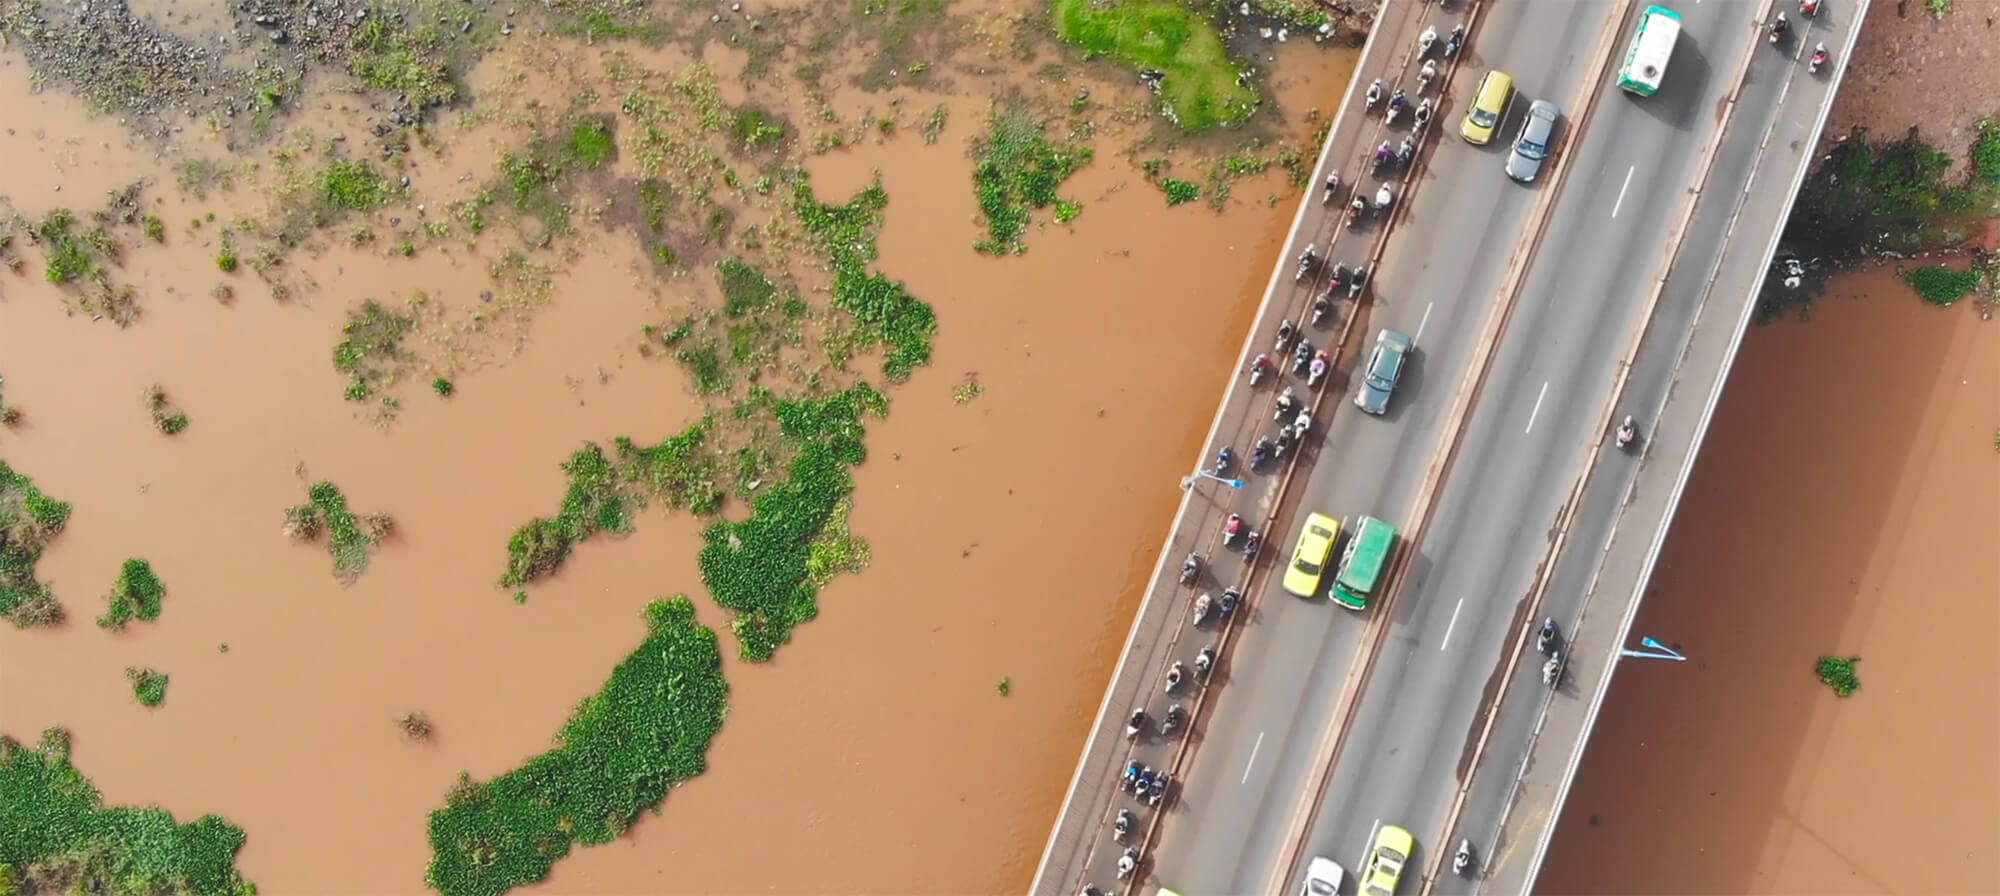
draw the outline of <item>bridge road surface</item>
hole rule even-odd
[[[1292,513],[1269,534],[1273,571],[1257,600],[1258,611],[1216,677],[1227,688],[1217,699],[1163,835],[1151,850],[1153,883],[1188,895],[1262,893],[1282,860],[1286,824],[1309,794],[1302,791],[1364,629],[1365,616],[1335,606],[1323,594],[1304,601],[1283,592],[1277,583],[1306,511],[1317,510],[1347,521],[1370,513],[1402,527],[1410,517],[1472,353],[1540,186],[1516,185],[1501,170],[1503,155],[1530,97],[1568,102],[1598,61],[1584,58],[1608,20],[1611,1],[1499,3],[1484,7],[1425,151],[1425,170],[1405,216],[1393,234],[1353,349],[1341,364],[1338,399],[1319,458]],[[1387,325],[1416,337],[1418,345],[1384,419],[1371,418],[1351,406],[1352,390],[1376,330]],[[1478,149],[1458,138],[1457,127],[1479,76],[1490,66],[1512,72],[1521,92],[1493,146]],[[1421,19],[1445,33],[1466,14],[1458,4],[1447,12],[1425,3]],[[1392,72],[1363,66],[1356,82],[1413,77],[1414,65]],[[1359,163],[1373,145],[1364,141],[1353,161]]]
[[[1407,573],[1392,625],[1308,838],[1307,856],[1324,855],[1352,868],[1364,863],[1377,824],[1399,824],[1420,838],[1409,878],[1449,845],[1435,842],[1483,720],[1480,712],[1522,632],[1524,605],[1546,554],[1559,511],[1573,489],[1586,448],[1606,438],[1605,413],[1624,353],[1630,346],[1684,212],[1744,54],[1759,47],[1754,19],[1760,6],[1742,2],[1677,3],[1686,25],[1661,92],[1641,99],[1606,85],[1587,131],[1563,148],[1576,155],[1505,332],[1417,563]],[[1565,34],[1561,26],[1528,32],[1523,57],[1590,45],[1608,18],[1601,3],[1585,13],[1569,2],[1530,5],[1589,20],[1588,27]],[[1574,92],[1526,81],[1521,86],[1562,102]],[[1492,179],[1502,176],[1495,157],[1476,163]],[[1642,7],[1637,4],[1619,27],[1628,36]],[[1516,677],[1539,685],[1539,667]],[[1600,59],[1576,64],[1596,76]],[[1628,38],[1621,36],[1611,51],[1622,57]]]
[[[1143,706],[1156,725],[1169,703],[1193,704],[1188,690],[1170,700],[1161,691],[1163,669],[1176,659],[1191,666],[1198,650],[1217,641],[1215,628],[1194,633],[1185,626],[1193,594],[1243,581],[1240,559],[1215,543],[1224,515],[1236,511],[1255,523],[1272,505],[1275,476],[1247,471],[1250,449],[1258,434],[1276,431],[1271,415],[1276,390],[1290,383],[1305,397],[1304,383],[1290,374],[1289,358],[1274,357],[1284,374],[1258,389],[1229,395],[1202,461],[1206,466],[1223,443],[1234,447],[1245,486],[1236,491],[1211,481],[1198,481],[1162,561],[1149,603],[1142,606],[1127,653],[1107,692],[1107,702],[1086,746],[1033,883],[1033,896],[1070,896],[1087,884],[1112,891],[1119,849],[1111,840],[1107,819],[1119,808],[1131,808],[1145,826],[1153,812],[1119,791],[1116,778],[1128,760],[1163,769],[1170,764],[1178,743],[1149,732],[1129,747],[1123,736],[1125,717],[1134,705]],[[1268,302],[1254,325],[1251,355],[1269,350],[1279,319],[1303,320],[1334,263],[1363,264],[1385,223],[1377,219],[1357,229],[1343,228],[1343,205],[1359,188],[1372,198],[1377,182],[1372,177],[1356,183],[1375,144],[1387,137],[1380,113],[1363,115],[1365,82],[1379,75],[1414,92],[1416,67],[1407,63],[1425,23],[1438,24],[1441,35],[1465,17],[1461,2],[1448,17],[1430,3],[1392,0],[1379,12],[1374,36],[1357,71],[1371,72],[1348,94],[1345,109],[1331,133],[1283,255],[1275,261]],[[1336,367],[1299,464],[1317,479],[1341,461],[1357,412],[1336,411],[1347,387],[1341,374],[1355,359],[1336,354]],[[1282,601],[1253,599],[1235,622],[1255,632],[1273,620],[1305,615],[1324,628],[1336,615],[1323,598],[1302,609],[1287,595]],[[1211,705],[1227,706],[1231,697],[1255,696],[1228,663],[1245,652],[1234,643],[1213,676]],[[1190,549],[1202,552],[1210,562],[1195,590],[1175,587],[1180,560]],[[1325,261],[1315,275],[1297,283],[1292,278],[1293,260],[1306,244],[1316,244]],[[1287,519],[1267,533],[1265,557],[1288,557],[1294,524]],[[1183,814],[1187,782],[1206,773],[1197,768],[1191,776],[1184,769],[1162,809]],[[1430,448],[1413,439],[1403,478],[1421,476]],[[1340,203],[1323,205],[1320,186],[1334,170],[1342,175]],[[1337,320],[1306,330],[1306,338],[1331,351]],[[1141,867],[1140,881],[1153,880],[1155,847]],[[1199,718],[1188,737],[1199,738],[1214,726]],[[1363,294],[1364,302],[1395,287],[1371,285]],[[1355,313],[1355,304],[1344,300],[1336,305],[1341,318]],[[1449,124],[1442,112],[1431,125],[1434,133]],[[1429,396],[1433,409],[1447,403],[1448,396]]]
[[[1704,404],[1726,372],[1740,332],[1737,328],[1768,269],[1771,236],[1783,221],[1796,177],[1814,158],[1817,131],[1837,86],[1830,74],[1816,78],[1796,56],[1823,40],[1836,55],[1850,51],[1863,7],[1825,4],[1819,17],[1801,24],[1799,39],[1783,53],[1761,45],[1755,52],[1680,253],[1674,264],[1620,400],[1621,412],[1634,414],[1651,441],[1643,463],[1606,441],[1553,572],[1541,612],[1578,638],[1571,676],[1553,698],[1564,719],[1538,728],[1551,697],[1537,675],[1518,676],[1505,693],[1486,753],[1482,755],[1456,829],[1445,844],[1470,837],[1483,860],[1481,881],[1441,875],[1434,892],[1448,896],[1473,892],[1527,893],[1538,849],[1561,813],[1554,800],[1595,685],[1589,670],[1603,670],[1620,634],[1620,624],[1660,527],[1667,525],[1674,479],[1691,458]],[[1535,772],[1509,814],[1507,802],[1524,767]],[[1667,662],[1648,674],[1686,674]],[[1742,212],[1725,247],[1725,236],[1739,208]],[[1671,641],[1674,633],[1650,632]],[[1504,814],[1509,829],[1498,832]]]

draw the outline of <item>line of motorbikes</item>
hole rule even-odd
[[[1791,24],[1785,12],[1779,11],[1766,27],[1769,44],[1781,48],[1791,35]],[[1816,42],[1814,49],[1809,58],[1809,74],[1817,76],[1830,59],[1829,52],[1824,42]],[[1817,17],[1821,11],[1823,0],[1798,0],[1798,11],[1801,17],[1809,19]]]
[[[1427,26],[1418,41],[1417,103],[1413,106],[1401,87],[1385,98],[1383,81],[1377,78],[1365,94],[1365,112],[1372,115],[1386,100],[1385,123],[1394,128],[1407,113],[1414,125],[1398,146],[1385,141],[1375,150],[1370,173],[1382,180],[1371,204],[1358,185],[1346,216],[1350,230],[1372,215],[1387,215],[1396,199],[1389,183],[1412,165],[1437,105],[1428,95],[1440,72],[1434,53],[1441,38],[1434,26]],[[1142,859],[1140,846],[1131,842],[1140,825],[1140,811],[1161,806],[1174,784],[1172,773],[1131,758],[1120,776],[1120,789],[1139,805],[1119,808],[1111,823],[1113,841],[1122,848],[1115,868],[1118,881],[1130,880]],[[1171,703],[1156,720],[1142,705],[1132,708],[1125,726],[1126,740],[1134,742],[1152,730],[1168,740],[1183,733],[1192,719],[1180,699],[1184,690],[1206,688],[1217,660],[1217,647],[1213,642],[1199,651],[1191,666],[1176,659],[1166,670],[1163,690]],[[1289,356],[1292,374],[1304,379],[1307,390],[1321,389],[1332,369],[1329,351],[1317,347],[1298,324],[1287,318],[1278,325],[1272,351],[1254,356],[1247,373],[1253,389],[1283,370],[1272,358]],[[1249,472],[1261,472],[1299,447],[1312,428],[1311,407],[1289,383],[1275,396],[1273,420],[1277,432],[1259,435],[1248,460]],[[1314,329],[1327,325],[1338,298],[1357,299],[1370,277],[1366,266],[1335,263],[1326,289],[1314,297],[1308,321]],[[1191,623],[1198,630],[1229,625],[1242,601],[1242,591],[1228,586],[1218,593],[1204,591],[1193,599]],[[1240,514],[1230,513],[1222,525],[1223,546],[1242,553],[1246,566],[1255,560],[1263,538]],[[1178,577],[1181,587],[1195,587],[1209,564],[1199,552],[1188,553]],[[1228,480],[1237,471],[1238,457],[1231,446],[1219,448],[1210,471],[1215,478]],[[1295,283],[1317,272],[1322,261],[1315,244],[1308,244],[1298,256]],[[1464,46],[1466,28],[1461,22],[1442,41],[1443,58],[1454,58]],[[1323,205],[1333,205],[1343,187],[1337,171],[1324,180]],[[1087,886],[1085,896],[1102,894],[1095,886]]]

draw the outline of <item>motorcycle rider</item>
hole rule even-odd
[[[1537,652],[1547,654],[1554,645],[1558,632],[1557,624],[1553,618],[1547,618],[1538,633],[1537,640]]]
[[[1165,689],[1169,694],[1178,689],[1186,677],[1186,664],[1176,660],[1167,670],[1165,678]]]
[[[1779,11],[1769,27],[1769,39],[1772,44],[1778,43],[1789,32],[1789,22],[1784,12]]]
[[[1810,59],[1810,69],[1816,73],[1819,68],[1827,62],[1828,58],[1828,52],[1823,42],[1817,42]]]
[[[1622,448],[1630,445],[1637,435],[1636,426],[1632,417],[1628,414],[1621,422],[1617,430],[1616,437],[1617,445]]]
[[[1114,820],[1114,837],[1121,842],[1130,832],[1136,822],[1136,818],[1130,810],[1121,808]]]
[[[1810,18],[1816,16],[1819,10],[1820,4],[1820,0],[1800,0],[1799,6],[1799,10],[1802,16]]]
[[[1339,188],[1339,181],[1338,172],[1329,174],[1324,184],[1324,189],[1323,204],[1329,204],[1334,200]]]
[[[1473,858],[1472,847],[1469,839],[1462,839],[1454,855],[1453,862],[1454,873],[1462,875],[1470,868]]]
[[[1376,194],[1375,203],[1379,212],[1386,213],[1390,208],[1394,199],[1394,195],[1389,185],[1385,183],[1380,186]]]
[[[1371,111],[1382,99],[1384,84],[1381,78],[1376,78],[1368,88],[1365,99],[1366,107]]]
[[[1146,726],[1148,720],[1143,708],[1134,708],[1128,719],[1126,729],[1128,739],[1134,739]]]

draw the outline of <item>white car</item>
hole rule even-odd
[[[1344,869],[1332,860],[1322,857],[1315,857],[1310,862],[1303,882],[1299,891],[1299,896],[1338,896],[1344,877]]]

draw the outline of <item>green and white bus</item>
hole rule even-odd
[[[1627,91],[1640,96],[1651,96],[1659,89],[1682,27],[1681,15],[1669,9],[1656,5],[1647,7],[1642,15],[1620,72],[1618,86]]]
[[[1339,571],[1331,591],[1331,597],[1337,603],[1349,609],[1364,610],[1369,599],[1380,583],[1397,539],[1397,532],[1394,527],[1376,518],[1363,516],[1356,526],[1342,555]]]

